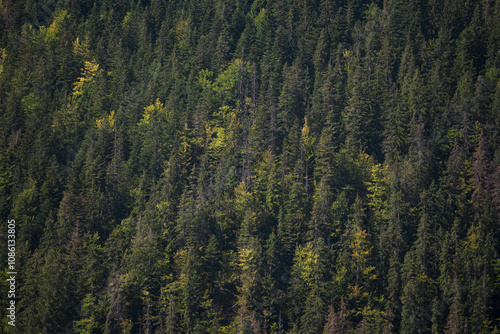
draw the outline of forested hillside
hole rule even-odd
[[[15,333],[499,333],[500,320],[500,1],[490,0],[188,0],[0,0],[0,160],[1,332]],[[7,220],[16,220],[16,327],[8,325]]]

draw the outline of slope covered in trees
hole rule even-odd
[[[2,332],[19,333],[488,333],[500,330],[500,1],[408,0],[275,0],[236,1],[102,0],[0,1],[0,217],[17,221],[17,327],[7,325],[6,241],[7,224],[1,224],[1,300]]]

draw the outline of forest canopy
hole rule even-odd
[[[188,0],[0,0],[0,270],[0,333],[433,333],[499,333],[500,320],[500,1],[412,0]],[[16,220],[16,327],[8,324],[7,221]]]

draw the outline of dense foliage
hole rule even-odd
[[[6,325],[6,239],[2,236],[1,331],[18,333],[498,333],[500,317],[500,1],[482,0],[375,0],[201,0],[179,1],[157,0],[1,0],[0,11],[0,218],[17,220],[18,260],[17,327]],[[0,232],[5,237],[7,226],[3,223]]]

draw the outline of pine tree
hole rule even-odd
[[[290,67],[285,65],[283,68],[283,86],[279,102],[279,109],[278,116],[280,132],[286,134],[290,132],[295,119],[303,120],[307,106],[307,99],[308,83],[304,65],[298,57]]]
[[[343,334],[348,333],[351,324],[347,319],[347,310],[346,305],[343,298],[341,298],[340,309],[337,314],[332,306],[330,306],[329,312],[323,333],[326,334]]]

